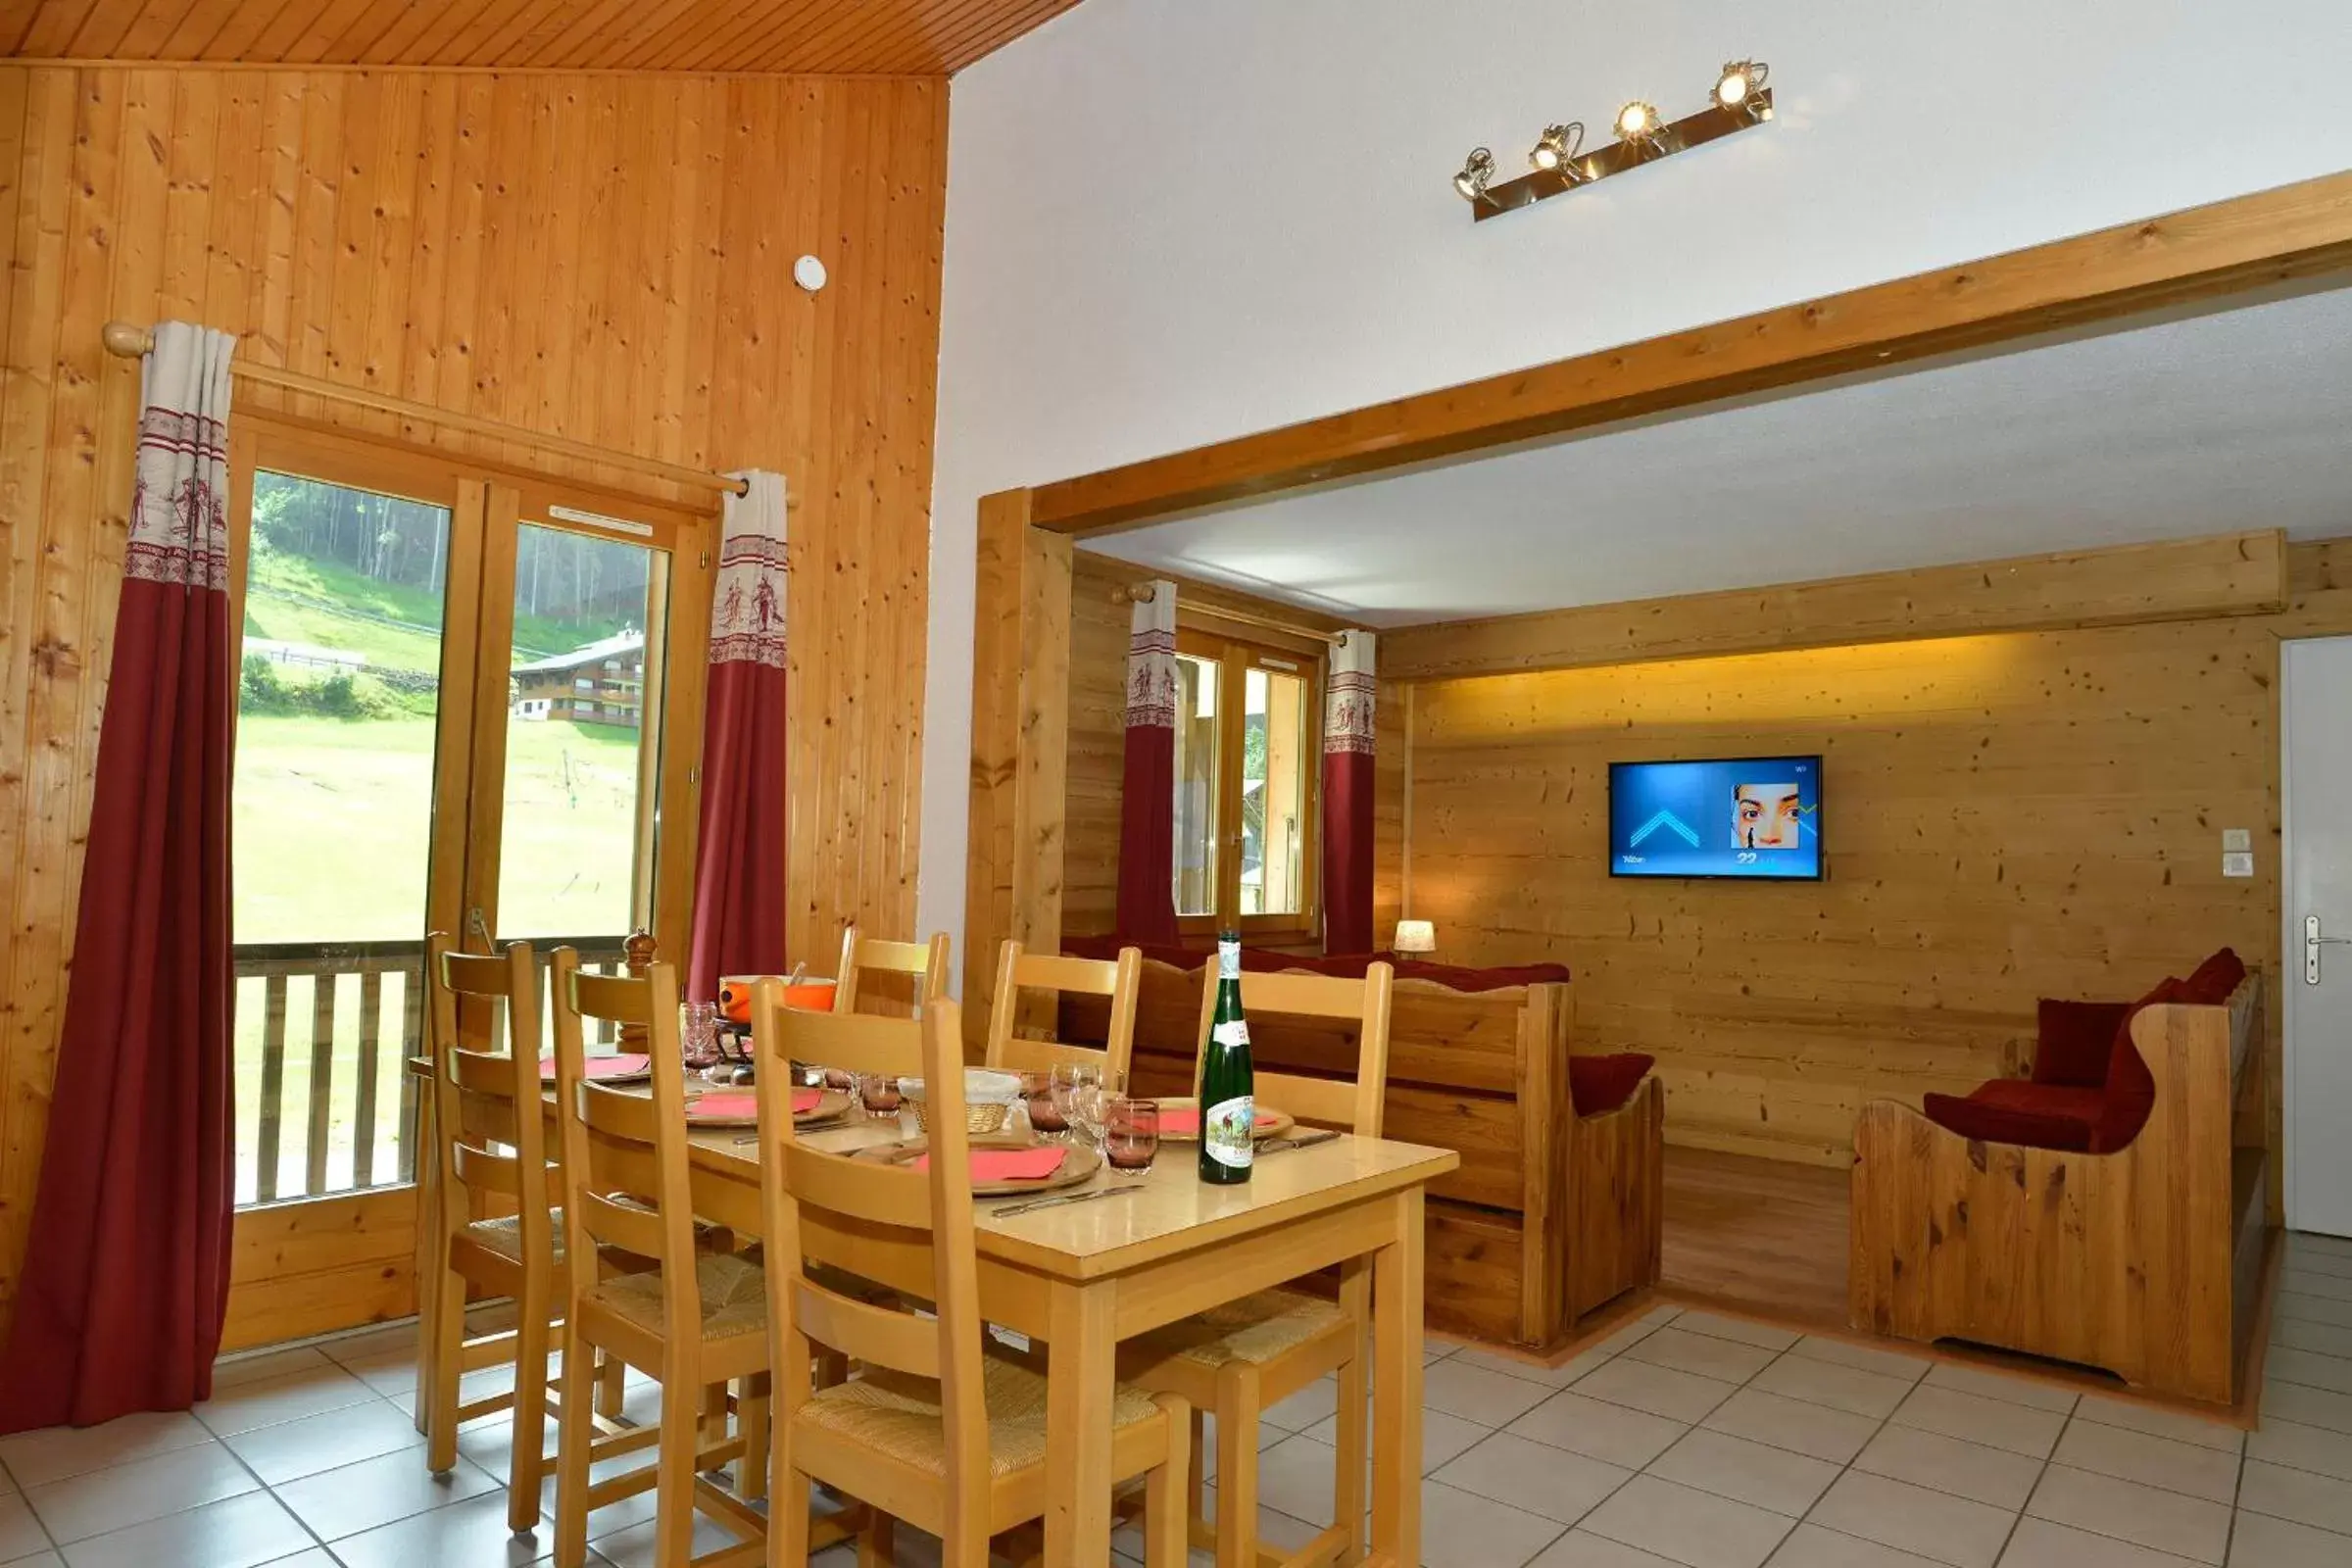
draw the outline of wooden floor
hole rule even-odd
[[[1662,1287],[1666,1292],[1705,1298],[1787,1321],[1843,1329],[1847,1319],[1848,1171],[1673,1147],[1665,1149]]]

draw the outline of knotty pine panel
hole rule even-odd
[[[1674,1142],[1832,1165],[1848,1158],[1853,1116],[1868,1100],[1963,1091],[2029,1058],[2037,997],[2129,997],[2227,942],[2277,967],[2278,824],[2275,798],[2277,632],[2267,617],[1955,639],[1423,683],[1414,689],[1409,844],[1413,912],[1435,920],[1448,960],[1477,964],[1559,960],[1574,970],[1576,1050],[1654,1053],[1666,1087]],[[1606,877],[1607,765],[1611,760],[1823,753],[1828,881],[1784,886]],[[2222,828],[2256,830],[2257,877],[2220,876]]]
[[[185,318],[241,333],[239,357],[675,463],[782,470],[792,493],[791,759],[777,807],[790,812],[792,952],[824,956],[845,920],[911,936],[947,103],[945,81],[94,69],[0,66],[0,220],[11,239],[0,328],[0,1311],[4,1313],[34,1193],[58,1041],[124,532],[139,368],[101,350],[104,321]],[[825,260],[833,280],[815,297],[790,284],[792,259],[807,251]],[[407,431],[483,456],[526,461],[453,435]],[[398,434],[389,420],[344,415],[355,427]]]

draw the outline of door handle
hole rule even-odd
[[[2316,913],[2306,915],[2305,926],[2305,984],[2316,986],[2321,983],[2321,952],[2324,947],[2329,945],[2352,946],[2352,937],[2323,935],[2322,918]]]

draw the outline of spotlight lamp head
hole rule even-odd
[[[1766,63],[1749,60],[1728,62],[1720,71],[1711,94],[1714,106],[1725,110],[1743,113],[1755,120],[1770,119],[1772,110],[1761,94],[1770,70]]]
[[[1556,173],[1571,184],[1578,183],[1589,177],[1576,164],[1584,135],[1584,124],[1573,121],[1563,124],[1555,123],[1545,128],[1529,154],[1529,165],[1537,172]]]
[[[1488,199],[1488,188],[1494,173],[1494,159],[1490,149],[1482,146],[1474,149],[1467,158],[1463,167],[1453,179],[1454,188],[1461,197],[1474,205]]]
[[[1621,108],[1614,122],[1614,128],[1620,140],[1641,153],[1655,154],[1670,150],[1667,134],[1667,123],[1655,106],[1644,100],[1636,99],[1628,102]]]

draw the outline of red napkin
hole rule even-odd
[[[728,1120],[752,1118],[758,1115],[758,1102],[755,1093],[737,1094],[706,1094],[688,1104],[689,1120]],[[792,1105],[794,1114],[799,1115],[814,1109],[820,1103],[822,1092],[812,1087],[793,1091]]]
[[[1200,1130],[1200,1113],[1198,1107],[1172,1107],[1163,1105],[1160,1111],[1159,1128],[1163,1136],[1178,1137],[1196,1137]]]
[[[974,1182],[1042,1179],[1055,1174],[1063,1164],[1068,1152],[1063,1147],[1045,1146],[1040,1148],[1013,1150],[981,1150],[969,1152],[970,1176]],[[926,1154],[917,1158],[911,1165],[916,1171],[928,1171],[930,1157]]]
[[[591,1080],[642,1075],[650,1066],[650,1056],[643,1054],[591,1055],[585,1059],[586,1076]],[[541,1058],[540,1067],[543,1080],[552,1082],[556,1076],[556,1060],[552,1055]]]

